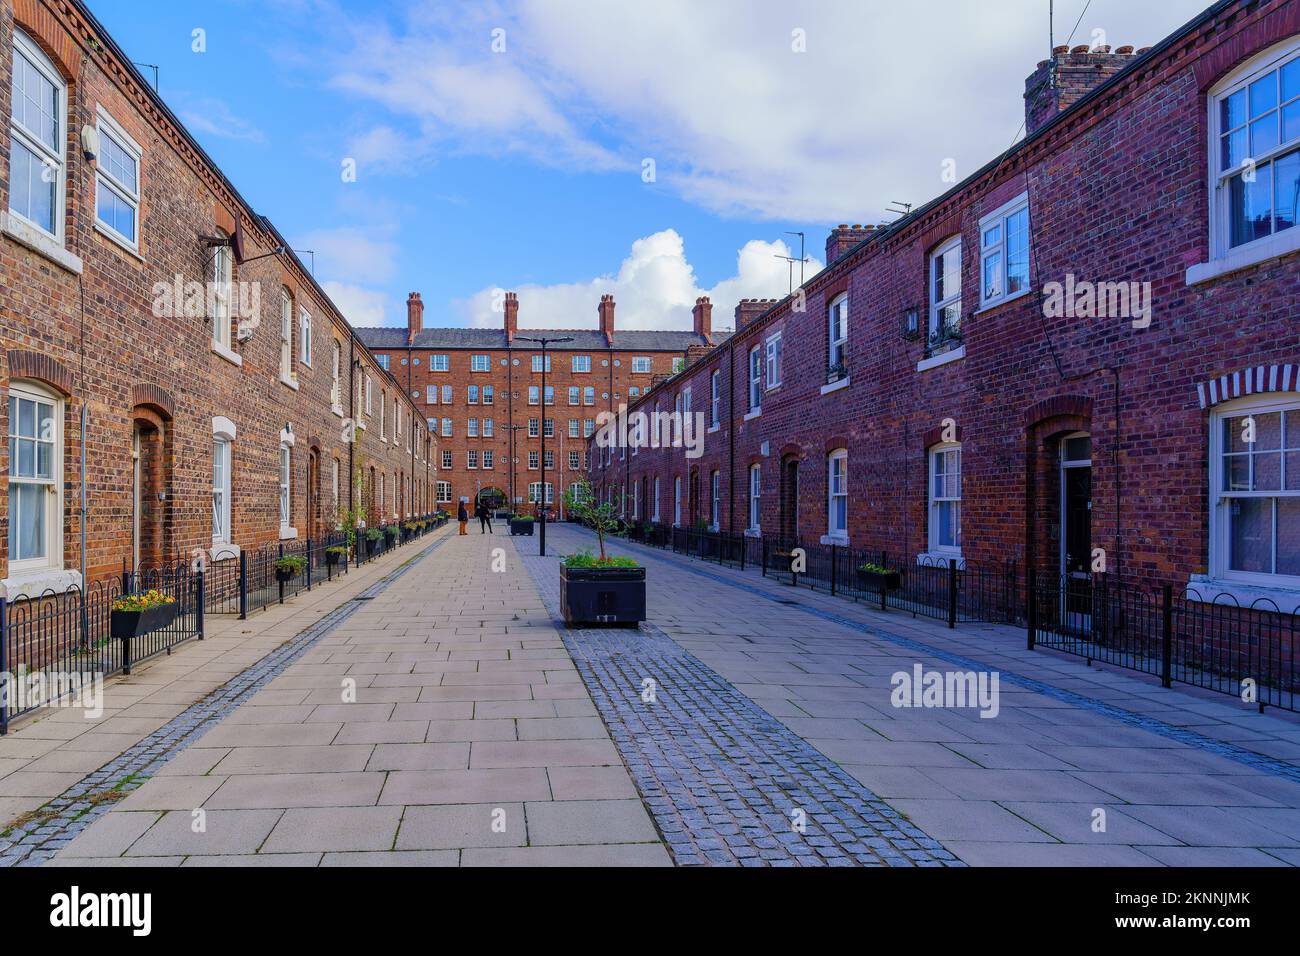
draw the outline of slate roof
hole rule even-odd
[[[424,349],[506,349],[505,330],[486,328],[426,328],[417,334],[414,347]],[[704,343],[693,331],[615,330],[613,345],[614,350],[633,352],[684,352],[689,345]],[[559,329],[537,330],[522,329],[518,332],[513,348],[526,351],[535,348],[533,343],[519,341],[520,336],[545,334],[571,337],[574,341],[548,346],[548,350],[565,351],[602,351],[606,349],[606,338],[599,329]],[[370,327],[355,330],[360,341],[373,350],[406,348],[408,329],[399,327]],[[713,332],[714,345],[722,344],[732,332]]]

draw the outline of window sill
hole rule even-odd
[[[336,405],[332,407],[331,411],[332,411],[334,415],[340,418],[344,418],[345,414],[342,408]]]
[[[281,375],[279,379],[280,383],[296,391],[299,390],[300,386],[299,382],[295,379]]]
[[[1185,283],[1190,286],[1209,281],[1224,275],[1260,264],[1300,250],[1300,231],[1290,229],[1231,251],[1221,256],[1189,267],[1185,274]]]
[[[135,259],[141,264],[145,265],[146,261],[137,248],[115,231],[105,226],[96,218],[94,222],[94,228],[96,232],[111,242],[128,255]]]
[[[975,311],[974,315],[979,315],[999,308],[1007,304],[1020,299],[1032,293],[1032,287],[1029,287],[1017,293],[984,303]]]
[[[211,341],[211,351],[215,354],[234,365],[238,367],[242,365],[242,357],[226,346],[215,340]]]
[[[298,532],[296,528],[288,526],[281,526],[279,530],[279,540],[290,540],[298,538]]]
[[[213,562],[217,562],[229,559],[237,559],[241,552],[241,548],[236,544],[220,541],[214,541],[211,548],[210,557]]]
[[[956,560],[958,569],[965,569],[964,559],[960,553],[939,551],[918,552],[916,561],[918,565],[946,567],[950,560]]]
[[[848,387],[850,383],[850,377],[846,376],[836,381],[822,386],[819,392],[823,395]]]
[[[751,538],[760,538],[762,533],[761,528],[748,528],[743,531],[744,537]]]
[[[757,418],[761,415],[761,408],[749,412],[744,415],[742,420],[747,422]]]
[[[709,426],[706,431],[706,434],[711,434],[720,431],[720,423]]]
[[[1206,575],[1190,575],[1184,596],[1186,600],[1207,603],[1231,604],[1234,600],[1243,607],[1248,607],[1256,601],[1270,601],[1285,613],[1300,609],[1300,588],[1274,587],[1212,578]]]
[[[82,259],[68,251],[65,247],[33,227],[6,212],[0,212],[0,232],[71,273],[79,275],[84,271]]]
[[[956,348],[918,361],[916,371],[921,372],[965,358],[965,349],[964,344]]]
[[[60,593],[74,586],[82,586],[82,576],[77,570],[46,569],[37,571],[19,572],[0,581],[0,595],[10,601],[23,597],[38,597],[47,590]]]
[[[848,547],[850,543],[849,538],[845,535],[835,535],[822,535],[819,542],[824,545],[831,545],[835,546]]]

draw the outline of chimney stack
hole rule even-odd
[[[766,312],[775,306],[777,299],[741,299],[737,304],[735,310],[735,331],[739,333],[759,316]]]
[[[422,330],[422,324],[423,306],[419,292],[411,292],[408,296],[407,306],[408,310],[408,346],[415,344],[416,337]]]
[[[614,339],[614,321],[615,303],[613,294],[602,294],[599,305],[599,316],[600,330],[605,334],[607,345],[612,346]]]
[[[517,292],[506,292],[504,302],[504,328],[507,345],[511,344],[518,331],[518,303]]]
[[[871,225],[855,224],[851,226],[847,224],[841,224],[831,230],[826,243],[826,265],[829,266],[851,248],[869,236],[873,231],[875,227]]]
[[[1090,48],[1087,44],[1074,47],[1060,46],[1054,48],[1050,59],[1039,62],[1036,69],[1026,80],[1025,100],[1026,136],[1031,136],[1058,115],[1133,62],[1135,54],[1133,46],[1122,46],[1111,52],[1109,45]],[[1143,48],[1135,53],[1139,56],[1150,48]]]
[[[697,298],[693,311],[693,327],[695,335],[702,338],[707,345],[712,345],[711,328],[711,314],[712,306],[708,295]]]

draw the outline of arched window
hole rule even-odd
[[[942,443],[931,448],[928,456],[929,548],[931,553],[948,557],[959,557],[961,552],[961,447],[959,443]]]
[[[62,568],[63,517],[62,494],[63,400],[57,393],[34,381],[16,380],[9,385],[8,432],[10,454],[8,478],[9,524],[8,540],[9,576]]]
[[[835,543],[846,542],[848,537],[847,523],[848,503],[847,449],[841,448],[833,451],[828,455],[827,480],[827,513],[828,517],[827,536]]]
[[[67,87],[60,73],[35,43],[16,29],[13,35],[13,49],[10,132],[9,212],[61,245],[64,239],[64,217],[66,178],[65,152],[67,135],[66,122]]]
[[[1212,257],[1219,258],[1229,255],[1249,261],[1270,257],[1300,246],[1299,230],[1294,230],[1300,211],[1300,38],[1294,38],[1259,55],[1214,87],[1210,99]]]

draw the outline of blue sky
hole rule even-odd
[[[519,290],[521,325],[591,327],[600,293],[615,292],[620,326],[687,327],[695,294],[712,294],[724,328],[736,298],[786,293],[785,230],[804,230],[817,269],[828,228],[836,222],[883,222],[892,199],[921,203],[947,188],[939,171],[950,158],[963,178],[1015,141],[1022,114],[1023,80],[1047,51],[1047,0],[869,2],[605,3],[547,0],[471,4],[273,0],[142,3],[138,0],[88,0],[92,9],[131,59],[160,66],[160,93],[255,208],[272,219],[297,248],[316,250],[316,275],[355,324],[403,324],[407,291],[422,292],[426,324],[498,324],[489,304],[495,288]],[[1200,11],[1202,0],[1170,0],[1157,6],[1093,0],[1072,42],[1150,45]],[[1087,0],[1057,0],[1056,42],[1064,42]],[[344,182],[343,162],[356,160],[356,182]],[[204,52],[193,51],[195,29],[203,30]],[[654,160],[654,182],[643,177],[644,160]]]

